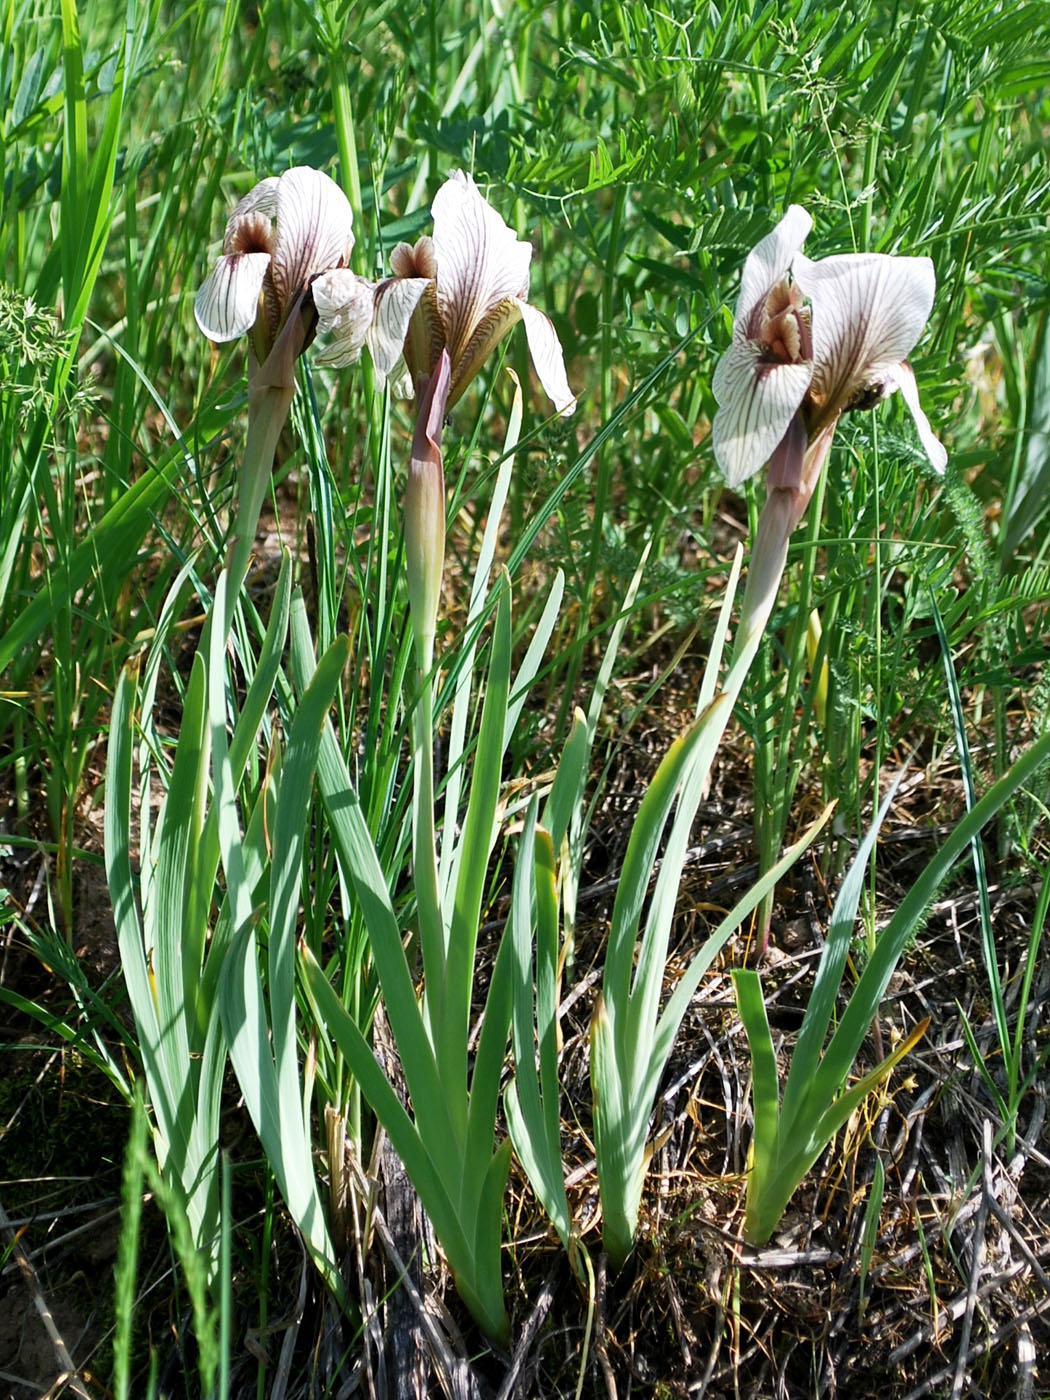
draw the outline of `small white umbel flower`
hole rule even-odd
[[[943,471],[948,457],[920,407],[914,373],[905,360],[924,330],[933,304],[936,277],[930,259],[858,253],[810,261],[800,251],[813,223],[805,209],[793,204],[775,229],[757,244],[746,260],[734,323],[733,342],[716,367],[712,386],[719,405],[712,428],[715,456],[730,486],[736,487],[770,462],[770,485],[798,489],[802,483],[803,461],[812,448],[810,467],[823,460],[839,416],[850,409],[870,407],[899,388],[913,416],[924,449],[936,470]]]

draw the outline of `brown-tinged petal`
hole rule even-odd
[[[406,242],[398,243],[390,254],[390,266],[397,277],[406,278],[422,277],[433,280],[437,273],[436,257],[432,238],[428,235],[422,235],[414,246]]]
[[[445,331],[439,307],[436,282],[425,279],[423,289],[409,324],[404,343],[404,356],[412,385],[408,397],[433,373],[437,366],[442,350],[446,348]]]
[[[353,245],[352,211],[345,194],[330,177],[310,167],[294,167],[279,177],[276,193],[277,210],[276,221],[277,232],[270,273],[282,307],[286,311],[295,295],[306,288],[317,274],[346,265]]]
[[[406,342],[416,309],[429,297],[433,297],[433,282],[425,277],[387,279],[377,286],[375,296],[375,311],[368,335],[368,344],[376,372],[377,381],[381,384],[391,377],[403,359]]]
[[[520,299],[518,305],[524,325],[532,362],[541,384],[558,413],[564,416],[572,415],[576,406],[576,400],[568,384],[562,348],[553,324],[545,314]]]
[[[274,219],[277,212],[277,189],[280,177],[268,177],[257,184],[236,205],[227,222],[224,240],[224,253],[255,251],[244,247],[243,232],[246,226],[261,229],[265,223]],[[266,243],[265,251],[272,251],[272,239]]]
[[[521,241],[480,194],[471,176],[455,170],[437,193],[432,208],[434,222],[433,245],[436,263],[438,300],[447,343],[454,368],[483,320],[492,309],[527,293],[531,244]]]
[[[452,360],[452,383],[449,406],[457,401],[479,371],[484,362],[502,339],[522,317],[523,302],[515,297],[491,304],[477,322],[471,336]],[[440,300],[441,289],[439,284],[438,294]]]
[[[771,362],[763,358],[761,348],[738,331],[730,347],[720,359],[713,377],[713,390],[719,406],[712,425],[712,437],[716,459],[730,487],[736,488],[765,465],[783,439],[810,386],[814,365],[805,361],[795,364]]]
[[[813,262],[798,253],[792,264],[793,275],[812,308],[812,343],[815,366],[813,390],[817,412],[813,427],[831,420],[846,407],[857,391],[867,388],[905,360],[922,333],[932,309],[935,287],[935,272],[929,258],[894,257],[877,254],[840,255]]]
[[[194,303],[195,319],[202,332],[212,340],[220,343],[235,339],[251,330],[256,320],[263,281],[270,263],[270,254],[262,252],[223,256],[199,290]]]

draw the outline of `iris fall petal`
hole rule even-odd
[[[934,434],[928,419],[920,404],[917,385],[914,373],[908,363],[901,363],[893,368],[890,376],[895,383],[911,413],[922,445],[932,465],[938,472],[943,473],[946,468],[948,454],[943,445]]]
[[[524,325],[532,363],[543,388],[560,415],[567,416],[573,413],[577,401],[569,386],[565,369],[562,348],[553,324],[544,313],[519,299],[518,306]]]
[[[743,337],[735,337],[732,345],[719,362],[713,378],[713,391],[719,404],[712,430],[716,457],[729,485],[736,488],[765,465],[786,433],[810,386],[813,374],[812,363],[778,364],[764,362],[759,347]]]
[[[312,283],[314,301],[318,314],[318,342],[314,357],[320,363],[341,367],[356,363],[364,344],[368,344],[380,387],[394,371],[400,360],[410,319],[421,296],[430,285],[426,278],[395,278],[374,284],[344,269],[321,274]]]
[[[312,283],[312,294],[318,317],[318,331],[313,353],[315,361],[335,367],[343,367],[356,363],[365,344],[374,313],[376,288],[373,284],[346,269],[335,269],[317,276]]]
[[[270,253],[257,252],[226,255],[221,258],[197,293],[194,305],[195,318],[200,329],[211,340],[220,343],[236,339],[250,331],[256,320],[261,289],[270,261]]]

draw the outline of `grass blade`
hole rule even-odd
[[[519,845],[515,873],[510,934],[514,953],[514,1076],[506,1091],[504,1105],[513,1147],[533,1188],[555,1226],[566,1250],[570,1249],[571,1221],[562,1167],[557,1066],[556,971],[558,935],[557,895],[553,847],[548,833],[536,829],[537,799],[532,799]],[[533,907],[536,912],[535,973],[532,953]]]

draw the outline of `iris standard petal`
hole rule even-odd
[[[730,487],[736,488],[765,465],[783,438],[809,387],[814,368],[808,361],[793,364],[764,361],[759,347],[739,333],[717,365],[713,379],[713,390],[719,406],[712,423],[712,438],[716,459]]]
[[[241,232],[245,224],[253,221],[250,216],[262,216],[272,220],[277,214],[277,188],[281,177],[268,177],[254,186],[235,207],[227,222],[224,241],[224,252],[229,253],[247,251],[241,244]]]
[[[948,455],[945,448],[933,433],[929,421],[920,404],[917,385],[914,373],[908,363],[902,363],[893,367],[889,375],[899,390],[913,417],[920,440],[933,467],[939,472],[943,473],[947,464]]]
[[[263,251],[222,257],[197,293],[194,305],[195,318],[201,330],[208,338],[220,343],[235,339],[251,330],[256,321],[260,293],[271,256]]]
[[[936,277],[929,258],[894,257],[877,254],[840,255],[813,262],[798,253],[791,267],[798,286],[811,303],[813,356],[816,366],[813,389],[820,399],[822,421],[833,416],[848,406],[851,398],[905,359],[923,332],[933,304]]]
[[[572,415],[576,406],[576,399],[568,385],[562,348],[553,324],[545,314],[519,299],[518,306],[524,325],[532,363],[542,386],[558,413],[564,416]]]
[[[353,245],[352,211],[345,194],[330,177],[310,167],[294,167],[279,177],[277,192],[277,231],[271,269],[271,275],[282,309],[286,310],[295,294],[306,288],[317,274],[346,265]]]
[[[752,311],[761,307],[772,288],[785,277],[795,256],[799,251],[812,227],[812,218],[805,209],[797,205],[791,205],[776,227],[757,244],[747,257],[742,275],[741,288],[737,303],[735,319],[738,326],[744,326]]]
[[[527,294],[531,244],[519,241],[497,212],[484,200],[470,176],[455,170],[435,196],[432,208],[434,222],[433,243],[436,265],[439,307],[452,362],[455,367],[483,318],[495,307],[508,300]]]

